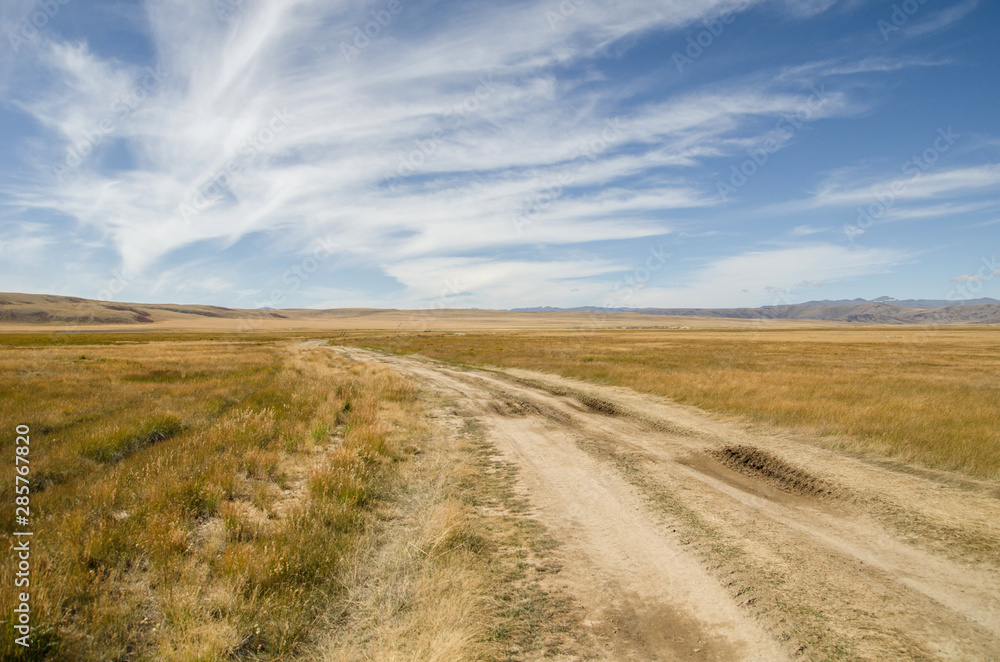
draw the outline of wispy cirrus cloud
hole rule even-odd
[[[246,3],[234,20],[220,21],[208,4],[158,0],[147,5],[150,36],[163,82],[78,166],[11,194],[21,206],[58,212],[111,237],[129,271],[139,271],[180,247],[209,239],[229,244],[247,234],[287,228],[305,234],[327,228],[338,233],[345,252],[368,252],[376,244],[383,256],[467,250],[510,243],[509,220],[559,173],[578,168],[565,192],[532,223],[533,241],[574,242],[658,234],[671,230],[663,215],[673,210],[712,204],[696,182],[684,181],[683,173],[652,176],[653,170],[695,164],[702,156],[722,154],[741,145],[736,133],[761,119],[793,111],[803,96],[787,90],[735,88],[725,92],[695,91],[674,100],[626,108],[569,80],[556,80],[551,68],[650,29],[681,26],[742,2],[623,4],[612,10],[598,5],[581,9],[554,32],[544,17],[544,3],[526,3],[443,14],[435,26],[416,32],[417,8],[409,5],[375,41],[348,63],[332,34],[349,43],[367,15],[350,3]],[[45,37],[39,66],[48,71],[53,84],[30,92],[17,103],[53,133],[51,164],[60,165],[62,150],[86,138],[146,71],[143,66],[102,59],[81,43],[64,43]],[[398,174],[400,159],[419,152],[415,170],[394,192],[385,191],[383,181]],[[650,178],[648,187],[623,187],[595,193],[579,189],[639,174]],[[611,118],[623,126],[621,137],[591,156]],[[108,171],[107,154],[115,147],[126,150],[132,167]]]
[[[911,36],[920,36],[930,34],[947,28],[963,19],[977,8],[980,0],[966,0],[951,7],[946,8],[933,13],[926,20],[907,26],[905,31]]]
[[[593,296],[618,260],[601,256],[611,244],[673,235],[694,216],[721,207],[712,174],[768,136],[779,150],[800,137],[774,127],[800,110],[818,85],[825,101],[810,120],[856,117],[872,105],[848,78],[938,66],[944,61],[912,56],[876,56],[762,65],[720,79],[680,83],[658,73],[640,81],[615,69],[635,45],[655,34],[677,34],[732,9],[739,20],[764,7],[794,22],[825,14],[832,0],[678,0],[584,3],[554,23],[547,15],[559,5],[526,0],[493,4],[400,2],[400,11],[370,30],[374,8],[359,2],[245,0],[227,17],[196,0],[145,0],[140,48],[115,50],[47,31],[38,35],[30,58],[3,61],[34,83],[12,87],[6,102],[38,127],[16,183],[2,187],[3,203],[37,223],[39,236],[86,236],[104,263],[112,250],[126,271],[176,293],[254,291],[233,274],[203,276],[201,291],[183,278],[188,254],[234,253],[259,236],[270,257],[293,256],[318,237],[335,236],[338,263],[385,277],[379,296],[392,304],[431,297],[448,270],[470,281],[478,305],[514,305],[561,289],[565,278],[578,280],[576,297]],[[981,167],[925,176],[908,196],[914,200],[985,190],[997,175]],[[863,182],[834,182],[794,208],[816,210],[861,200]],[[652,94],[645,88],[655,77],[662,89]],[[320,292],[356,292],[312,284]],[[792,237],[812,235],[802,223]]]
[[[692,307],[758,306],[763,302],[775,305],[801,302],[799,291],[871,275],[885,273],[915,258],[915,253],[897,249],[873,248],[853,248],[828,243],[817,242],[801,245],[790,245],[767,250],[749,251],[713,260],[673,282],[640,290],[635,294],[633,307],[653,306]]]
[[[894,177],[866,178],[847,180],[840,176],[832,177],[818,186],[816,192],[810,197],[777,205],[771,209],[789,212],[820,208],[845,207],[869,203],[890,194],[896,203],[920,203],[969,194],[995,195],[997,188],[1000,184],[1000,164],[986,164],[977,166],[954,168],[932,172],[923,172],[918,169],[903,172]],[[995,203],[988,201],[947,206],[937,205],[907,210],[895,210],[891,212],[902,216],[918,217],[922,215],[933,216],[939,213],[973,211],[985,208]]]
[[[811,80],[819,76],[825,77],[834,76],[851,76],[861,74],[878,74],[895,72],[917,67],[936,67],[951,64],[951,60],[938,57],[934,58],[926,56],[896,56],[876,55],[857,59],[844,57],[813,61],[783,68],[778,75],[779,79],[792,80]]]
[[[808,225],[800,225],[792,229],[791,234],[794,236],[806,236],[828,232],[832,229],[828,227],[815,227]]]

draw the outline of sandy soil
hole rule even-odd
[[[551,579],[553,589],[571,594],[579,603],[596,647],[587,656],[618,660],[782,660],[786,659],[943,660],[1000,660],[1000,485],[836,452],[806,438],[772,430],[752,429],[666,400],[615,387],[601,387],[538,373],[465,370],[418,358],[397,357],[350,348],[335,349],[351,358],[384,362],[450,399],[456,412],[482,424],[500,456],[518,465],[520,486],[536,517],[560,544],[556,553],[563,569]]]

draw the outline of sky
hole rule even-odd
[[[3,0],[0,14],[0,291],[56,294],[117,301],[203,303],[235,307],[511,308],[536,306],[707,307],[778,305],[825,299],[892,297],[960,300],[1000,294],[1000,4],[986,0],[516,0]]]

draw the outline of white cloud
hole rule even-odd
[[[837,0],[784,0],[787,9],[794,14],[800,16],[810,16],[824,12],[839,1]]]
[[[1000,164],[991,164],[934,171],[925,171],[909,162],[898,177],[864,180],[844,181],[838,177],[833,177],[821,184],[818,191],[810,198],[774,206],[775,210],[793,211],[874,203],[880,199],[891,199],[893,205],[907,202],[922,201],[990,191],[1000,184]],[[972,210],[970,202],[964,211]]]
[[[936,12],[923,22],[917,23],[906,27],[906,32],[912,36],[916,36],[928,34],[942,30],[961,20],[977,8],[980,0],[965,0],[965,1],[948,8]]]
[[[819,228],[808,225],[801,225],[792,229],[791,234],[794,236],[805,236],[822,233],[830,231],[830,227],[819,227]]]
[[[960,215],[979,211],[997,206],[997,201],[987,201],[961,204],[957,203],[947,203],[936,205],[930,205],[896,208],[889,210],[885,220],[891,221],[941,217],[945,216],[956,217]]]
[[[794,137],[774,128],[779,119],[804,107],[811,94],[801,83],[814,78],[890,68],[883,60],[797,71],[795,79],[761,75],[688,91],[662,101],[635,104],[625,83],[607,80],[598,94],[590,85],[598,74],[562,79],[553,71],[614,50],[645,32],[697,25],[725,10],[761,4],[742,0],[623,0],[614,4],[585,3],[553,25],[548,14],[558,3],[540,2],[465,5],[433,17],[409,2],[367,45],[345,58],[342,45],[354,45],[355,27],[365,29],[371,7],[358,2],[246,2],[227,20],[216,15],[212,3],[199,0],[149,0],[145,5],[155,68],[163,74],[138,98],[146,67],[103,57],[85,43],[63,43],[54,32],[38,36],[38,82],[13,100],[47,129],[48,142],[39,149],[40,171],[35,185],[6,190],[24,214],[55,212],[75,220],[80,231],[101,237],[119,253],[125,272],[141,275],[154,266],[169,272],[164,256],[199,243],[227,247],[256,232],[281,237],[282,246],[306,245],[316,236],[334,235],[342,257],[396,278],[413,301],[429,297],[420,279],[445,279],[448,269],[469,281],[485,306],[524,300],[526,285],[530,295],[557,291],[565,277],[586,278],[608,273],[604,261],[561,257],[538,264],[500,254],[523,246],[561,246],[657,236],[672,232],[679,213],[720,204],[712,184],[697,171],[709,158],[738,154],[768,135],[784,146]],[[832,91],[811,119],[855,113],[857,105],[845,91]],[[186,285],[172,274],[159,285],[174,292],[215,292],[234,283],[228,276]],[[51,170],[97,129],[102,137],[57,181]],[[778,4],[796,16],[824,12],[831,0],[782,0]],[[109,169],[105,161],[115,145],[128,153],[130,167]],[[581,300],[599,290],[587,283],[577,286]],[[831,190],[832,199],[852,195],[850,190]]]
[[[568,292],[575,290],[570,297],[581,304],[594,300],[604,286],[591,278],[624,270],[627,266],[605,260],[555,261],[536,262],[517,260],[498,260],[483,258],[427,258],[402,262],[387,266],[387,272],[406,286],[408,291],[399,295],[403,300],[416,301],[436,307],[456,307],[497,308],[508,307],[513,300],[520,306],[549,305],[555,300],[568,301]],[[525,290],[524,283],[531,283],[530,289]]]
[[[754,251],[714,260],[680,281],[673,284],[650,286],[635,294],[629,305],[635,307],[696,307],[777,305],[801,302],[796,290],[819,287],[823,284],[889,272],[893,268],[912,259],[912,255],[904,251],[891,249],[853,248],[823,243]]]
[[[351,5],[317,2],[249,3],[229,21],[220,21],[208,3],[156,0],[148,3],[149,27],[163,79],[62,182],[52,181],[14,194],[21,205],[58,211],[112,238],[129,270],[139,271],[173,249],[212,238],[231,242],[248,233],[295,226],[303,234],[323,228],[340,234],[346,251],[360,250],[409,233],[412,241],[389,241],[388,253],[459,250],[517,242],[507,231],[508,220],[568,172],[571,187],[598,184],[668,166],[694,165],[699,157],[733,150],[733,132],[755,119],[790,112],[803,104],[805,96],[761,89],[693,93],[673,102],[638,109],[631,118],[606,117],[598,110],[599,96],[558,85],[546,70],[550,64],[586,54],[628,35],[658,27],[678,27],[738,5],[737,1],[640,3],[584,6],[553,30],[545,18],[546,2],[480,9],[447,16],[427,34],[408,35],[415,8],[408,7],[350,63],[341,56],[340,42],[349,43],[368,15]],[[66,148],[95,130],[145,74],[142,68],[104,60],[83,45],[44,40],[46,65],[53,83],[22,100],[22,107],[55,133],[51,165],[63,163]],[[621,237],[663,233],[663,211],[715,203],[677,177],[651,191],[626,189],[590,196],[560,195],[532,225],[531,240],[549,242],[610,239],[615,233],[593,221],[628,216]],[[116,140],[126,140],[137,166],[111,175],[101,170],[99,152]],[[410,154],[422,161],[391,195],[381,186]],[[198,190],[223,193],[185,223],[185,209],[196,207]],[[236,171],[225,186],[212,186],[212,180],[228,166]]]
[[[47,261],[42,259],[50,248],[56,243],[56,239],[43,223],[15,222],[9,224],[0,231],[0,252],[4,257],[3,261],[7,266],[16,265],[20,267],[41,264]]]
[[[906,56],[889,57],[880,55],[854,60],[840,58],[814,61],[783,68],[777,77],[786,80],[810,80],[818,76],[845,76],[869,73],[888,73],[916,67],[942,66],[951,63],[947,59]]]
[[[991,279],[996,276],[1000,276],[1000,268],[984,275],[982,273],[972,274],[966,274],[958,276],[952,279],[952,282],[959,283],[982,282]]]

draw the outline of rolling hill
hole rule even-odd
[[[793,326],[823,324],[1000,324],[1000,302],[990,299],[969,302],[905,301],[885,300],[819,301],[793,305],[752,308],[664,308],[614,309],[587,307],[565,309],[548,307],[497,311],[461,309],[431,310],[355,309],[238,309],[207,305],[122,303],[52,295],[0,293],[0,328],[76,330],[121,328],[130,330],[155,329],[281,330],[298,329],[487,329],[629,328],[734,327],[765,321]]]
[[[816,301],[799,304],[748,308],[610,308],[584,307],[565,309],[547,307],[518,309],[525,312],[547,313],[573,311],[603,314],[626,312],[681,317],[687,316],[753,320],[809,320],[835,322],[879,324],[943,324],[956,323],[993,324],[1000,323],[1000,301],[993,299],[981,299],[960,302],[929,300],[897,300],[885,297],[872,301],[861,299],[841,301]]]

